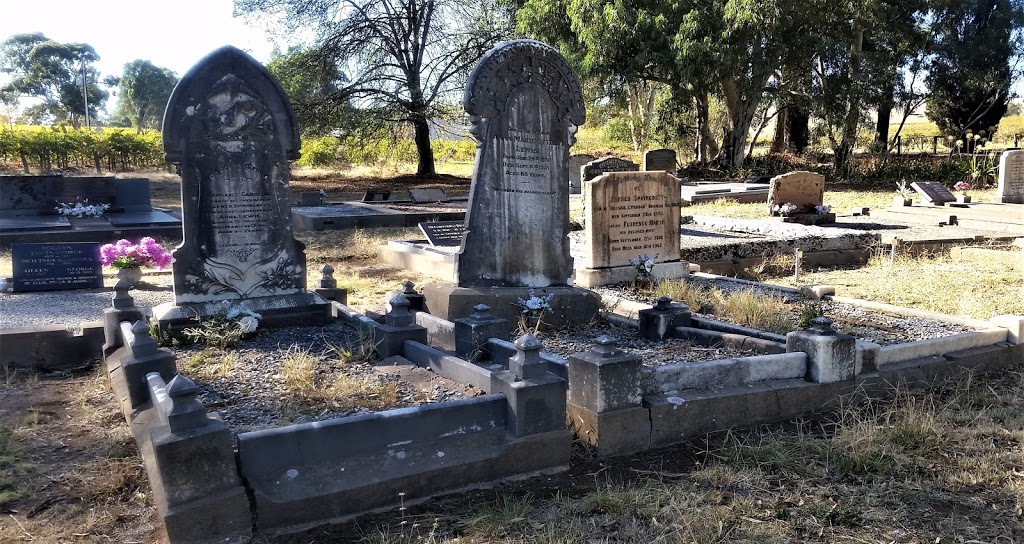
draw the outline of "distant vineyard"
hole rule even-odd
[[[30,172],[59,170],[88,169],[116,171],[123,171],[144,167],[161,167],[165,165],[160,132],[152,131],[138,133],[133,129],[106,128],[101,131],[77,130],[61,127],[17,126],[13,128],[0,129],[0,162],[9,168]]]

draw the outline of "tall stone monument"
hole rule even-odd
[[[330,315],[329,304],[319,296],[306,290],[306,267],[304,246],[293,238],[288,191],[290,160],[298,159],[299,138],[292,109],[280,85],[264,67],[242,51],[228,45],[206,56],[181,79],[171,95],[163,120],[163,145],[168,162],[179,165],[182,181],[183,242],[174,250],[173,277],[174,302],[153,308],[158,322],[173,322],[209,315],[225,308],[223,303],[240,304],[262,314],[267,325],[325,321]]]
[[[578,126],[586,120],[579,82],[563,57],[551,46],[532,40],[516,40],[502,43],[484,55],[469,78],[463,102],[478,146],[466,219],[466,230],[457,258],[457,290],[423,289],[430,311],[451,318],[472,314],[472,306],[483,301],[499,316],[508,310],[514,318],[517,312],[514,302],[529,288],[558,288],[567,286],[573,271],[569,240],[568,199],[568,159]],[[570,291],[560,291],[554,304],[570,296]],[[567,305],[563,310],[566,314],[579,313]]]

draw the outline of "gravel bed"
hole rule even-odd
[[[654,366],[759,355],[758,351],[719,347],[711,348],[692,345],[689,341],[673,338],[660,342],[649,341],[639,336],[636,327],[610,324],[594,326],[583,329],[571,329],[554,332],[542,332],[537,338],[542,342],[544,351],[564,357],[591,349],[595,346],[595,339],[602,335],[608,335],[617,339],[617,348],[640,357],[644,366]]]
[[[325,327],[299,327],[260,331],[255,337],[243,341],[234,349],[223,351],[196,344],[175,349],[179,371],[195,381],[201,392],[198,398],[208,409],[217,411],[232,430],[237,433],[306,422],[319,421],[366,412],[420,405],[481,395],[483,391],[445,379],[426,369],[418,368],[400,359],[372,363],[356,359],[345,362],[337,353],[343,349],[358,355],[365,341],[354,327],[339,321]],[[287,386],[286,362],[304,356],[315,361],[315,383],[310,387],[294,391]],[[339,380],[363,385],[368,393],[355,402],[356,395],[331,397],[323,392]]]
[[[62,325],[70,331],[77,331],[81,322],[101,320],[104,310],[111,307],[112,289],[117,280],[116,276],[104,276],[104,288],[66,291],[13,292],[0,292],[0,329],[42,325]],[[144,283],[129,292],[139,308],[149,308],[167,302],[174,301],[170,273],[148,274],[144,275]]]
[[[972,331],[970,327],[925,318],[894,315],[867,309],[849,304],[830,301],[819,301],[825,316],[833,320],[836,330],[881,345],[891,345],[947,336]],[[728,292],[746,289],[753,289],[765,294],[782,298],[785,303],[792,305],[791,314],[795,320],[800,310],[799,304],[805,299],[791,291],[764,284],[743,283],[734,281],[692,277],[688,281],[707,287],[712,287]],[[652,305],[654,297],[644,295],[636,290],[620,286],[593,289],[603,296],[615,296]],[[691,307],[692,314],[728,323],[726,318],[718,315],[702,313]]]

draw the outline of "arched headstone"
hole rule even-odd
[[[299,139],[292,109],[281,87],[263,66],[238,49],[227,45],[205,57],[184,76],[172,92],[163,121],[163,144],[168,162],[179,164],[182,181],[183,243],[174,250],[174,292],[176,304],[228,300],[304,293],[306,277],[304,247],[293,238],[288,197],[289,161],[298,157]]]
[[[467,230],[460,249],[457,278],[459,286],[522,286],[541,287],[564,285],[573,272],[569,250],[568,191],[568,150],[575,142],[576,128],[586,120],[579,82],[564,59],[554,48],[534,40],[515,40],[498,45],[483,57],[469,78],[463,105],[471,117],[472,129],[478,147],[466,222]]]
[[[156,322],[174,329],[198,317],[210,316],[237,304],[262,315],[261,325],[274,326],[320,323],[330,319],[330,303],[306,289],[306,264],[304,246],[293,238],[288,188],[291,160],[298,158],[299,138],[293,112],[282,87],[264,67],[239,49],[227,46],[210,53],[185,74],[172,93],[163,119],[163,145],[168,161],[179,165],[182,182],[183,241],[172,253],[174,302],[152,308]]]

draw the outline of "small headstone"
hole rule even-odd
[[[412,201],[418,203],[441,202],[448,202],[449,198],[442,188],[413,188],[408,190]]]
[[[573,272],[569,246],[568,193],[568,156],[578,126],[586,120],[582,94],[577,78],[563,57],[551,46],[532,40],[513,40],[499,45],[484,55],[469,78],[463,103],[473,126],[471,132],[479,142],[466,221],[467,230],[459,254],[457,273],[458,287],[509,286],[543,287],[566,284]]]
[[[145,213],[152,212],[150,179],[137,178],[135,179],[116,179],[114,187],[114,200],[113,207],[122,210],[126,213]]]
[[[106,204],[113,206],[116,204],[116,190],[115,183],[117,178],[107,177],[63,177],[62,193],[57,198],[59,202],[72,204],[76,202],[87,203],[91,205]]]
[[[313,192],[305,191],[300,193],[300,199],[299,206],[319,206],[323,204],[323,194],[319,192]]]
[[[815,207],[823,204],[824,188],[824,175],[805,171],[795,171],[772,178],[770,183],[768,199],[768,215],[779,215],[775,208],[787,203],[797,206],[795,213],[815,213]]]
[[[943,184],[936,182],[914,182],[910,186],[921,195],[923,199],[935,205],[942,205],[949,202],[955,202],[956,198]]]
[[[625,172],[608,174],[584,183],[585,199],[588,203],[585,213],[585,243],[588,249],[584,262],[585,268],[598,268],[630,265],[628,261],[646,253],[651,256],[659,254],[658,261],[676,261],[680,259],[680,213],[681,199],[678,180],[665,172]]]
[[[677,159],[676,152],[671,149],[664,148],[660,149],[650,150],[644,153],[642,171],[656,171],[675,172],[677,169]]]
[[[586,154],[572,154],[568,160],[568,166],[569,184],[571,189],[577,192],[582,189],[582,167],[597,158],[592,155]]]
[[[631,161],[626,160],[615,157],[607,157],[590,162],[581,168],[581,180],[584,182],[594,179],[603,174],[613,172],[626,172],[639,171],[639,166]]]
[[[13,291],[38,291],[103,288],[102,266],[100,260],[99,243],[17,243],[12,245]]]
[[[466,231],[465,225],[463,221],[443,221],[441,222],[422,222],[418,224],[419,228],[432,246],[448,246],[453,247],[461,245],[463,235]]]
[[[304,247],[293,238],[288,190],[289,161],[298,158],[299,138],[292,110],[281,88],[265,68],[239,49],[227,46],[208,55],[187,73],[175,88],[164,115],[163,142],[168,162],[181,164],[183,240],[173,254],[173,287],[176,304],[209,302],[307,293]]]
[[[389,199],[391,192],[390,190],[372,189],[364,192],[361,201],[366,202],[382,201],[386,201]]]
[[[1024,203],[1024,151],[1006,151],[1001,155],[996,198],[997,202],[1006,203]]]

